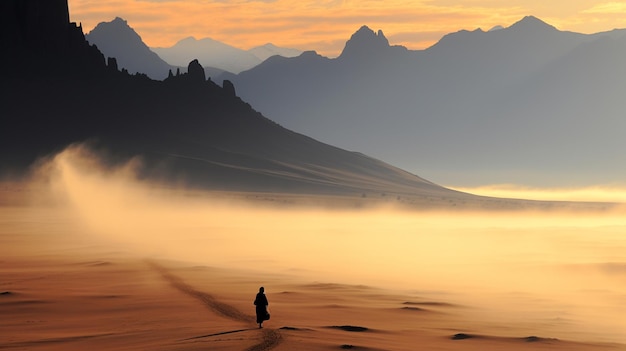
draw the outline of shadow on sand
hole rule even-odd
[[[241,332],[255,330],[259,329],[257,328],[248,328],[246,329],[241,329],[229,331],[220,332],[216,333],[198,336],[191,337],[189,338],[179,340],[181,341],[185,341],[203,338],[228,334]]]

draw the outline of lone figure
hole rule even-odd
[[[264,320],[269,320],[269,314],[267,310],[268,301],[264,293],[264,287],[260,287],[259,291],[256,296],[254,303],[256,307],[256,315],[257,323],[259,324],[259,328],[262,328],[262,324]]]

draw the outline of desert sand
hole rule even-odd
[[[625,344],[603,340],[571,340],[553,337],[550,333],[560,327],[525,326],[521,324],[502,324],[505,318],[475,319],[476,306],[458,302],[458,296],[429,290],[428,282],[424,282],[422,291],[409,292],[382,286],[347,284],[340,281],[314,281],[298,274],[272,271],[250,261],[250,269],[230,268],[217,262],[212,265],[202,264],[195,258],[174,260],[162,255],[146,256],[115,242],[84,235],[89,229],[76,219],[76,213],[50,204],[12,206],[6,203],[0,209],[0,349],[19,350],[335,350],[343,349],[372,350],[626,350]],[[271,317],[262,330],[255,324],[253,300],[260,285],[265,285]],[[341,267],[336,270],[358,271],[359,267]]]

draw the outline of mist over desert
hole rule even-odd
[[[4,182],[0,214],[1,296],[2,312],[0,349],[77,350],[85,348],[131,350],[296,350],[360,349],[365,350],[626,350],[626,303],[626,240],[623,236],[626,218],[620,206],[606,211],[467,211],[418,210],[373,200],[372,206],[362,206],[368,199],[356,198],[331,207],[319,197],[196,191],[180,186],[174,187],[138,179],[134,171],[138,160],[111,169],[74,147],[44,162],[28,184]],[[260,285],[266,287],[271,317],[261,330],[255,325],[252,301]]]
[[[517,5],[477,1],[303,1],[154,1],[4,0],[0,2],[0,111],[0,350],[468,350],[539,350],[566,351],[626,350],[626,228],[624,144],[626,29],[607,30],[623,19],[624,5],[596,1],[580,4],[520,0]],[[176,36],[180,44],[166,49],[172,55],[185,54],[175,63],[161,59],[139,35],[166,46]],[[260,37],[262,46],[247,50]],[[422,43],[415,50],[401,44]]]

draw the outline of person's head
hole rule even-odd
[[[264,293],[264,287],[260,287],[259,290],[260,293]]]

